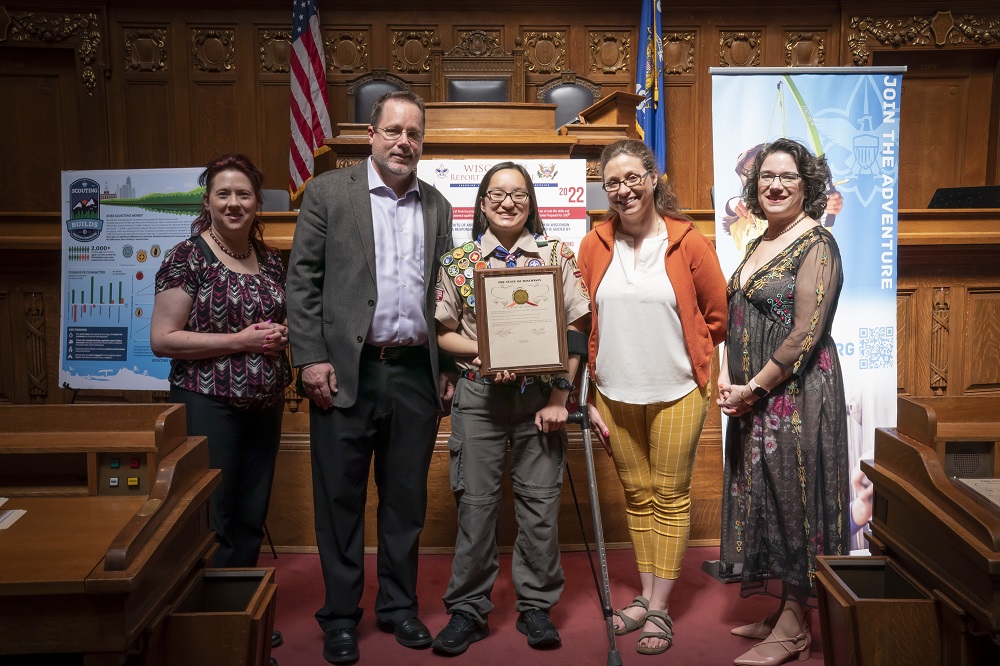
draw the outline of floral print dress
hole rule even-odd
[[[849,481],[846,410],[842,376],[831,329],[843,281],[839,251],[831,233],[819,226],[809,229],[740,285],[743,266],[760,241],[750,243],[746,256],[728,283],[729,327],[726,350],[730,380],[735,384],[745,384],[771,359],[793,374],[742,417],[729,419],[726,433],[721,556],[725,563],[742,563],[743,596],[764,591],[767,577],[811,589],[818,555],[847,554],[850,534],[848,489]]]

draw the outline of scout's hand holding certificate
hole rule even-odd
[[[485,375],[505,371],[518,374],[553,374],[567,371],[568,358],[561,270],[559,266],[530,267],[477,270],[474,275],[477,325],[481,370]]]

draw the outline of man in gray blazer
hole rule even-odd
[[[373,156],[359,165],[322,174],[307,185],[296,225],[286,287],[292,356],[310,404],[310,432],[316,533],[326,588],[325,604],[315,615],[325,633],[324,657],[332,663],[351,663],[360,659],[355,630],[362,615],[365,503],[372,455],[379,500],[377,518],[379,591],[374,605],[378,626],[408,647],[427,647],[431,634],[417,616],[416,582],[418,545],[427,506],[427,475],[437,430],[437,412],[454,389],[440,372],[434,318],[437,259],[452,247],[451,206],[436,189],[416,178],[415,169],[421,154],[425,121],[423,101],[409,91],[385,94],[375,105],[368,134]]]

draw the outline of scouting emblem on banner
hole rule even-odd
[[[70,219],[66,221],[67,231],[73,239],[82,242],[92,241],[99,237],[104,223],[100,218],[100,195],[98,183],[91,179],[80,179],[71,183],[69,187],[69,199]]]

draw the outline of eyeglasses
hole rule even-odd
[[[651,170],[648,171],[640,175],[633,174],[620,181],[614,180],[603,183],[602,186],[605,191],[609,193],[617,191],[623,183],[630,188],[636,187],[645,177],[651,173]]]
[[[781,184],[788,186],[796,184],[801,178],[800,174],[788,172],[779,174],[768,172],[761,172],[758,177],[759,182],[764,185],[771,185],[776,177]]]
[[[513,203],[518,204],[522,204],[528,201],[529,197],[528,192],[521,190],[516,190],[509,193],[498,189],[491,189],[486,192],[486,196],[493,204],[502,204],[509,195]]]
[[[401,136],[406,135],[407,140],[411,143],[418,144],[422,141],[424,134],[418,130],[402,130],[394,128],[376,128],[388,141],[397,141]]]

